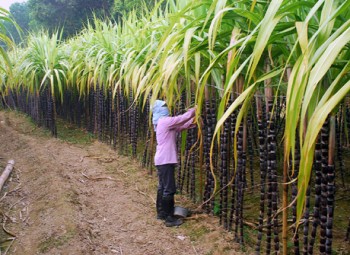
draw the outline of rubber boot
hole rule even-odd
[[[171,227],[180,226],[183,222],[182,220],[175,217],[174,218],[173,212],[174,214],[174,196],[164,196],[162,200],[162,205],[165,215],[166,215],[165,224],[167,227]]]
[[[162,191],[158,190],[157,195],[156,205],[157,215],[157,219],[164,220],[166,219],[166,216],[162,208],[162,197],[163,199]]]

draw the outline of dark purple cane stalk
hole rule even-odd
[[[182,177],[183,168],[184,168],[181,156],[182,151],[181,150],[182,139],[182,135],[180,131],[177,135],[177,151],[178,163],[176,169],[177,167],[177,187],[182,187],[182,180],[181,175]],[[178,114],[182,114],[185,113],[186,101],[186,95],[185,91],[182,91],[178,107]]]
[[[220,165],[220,207],[221,211],[220,216],[220,224],[222,224],[224,228],[224,229],[228,229],[227,215],[228,211],[228,189],[227,185],[228,181],[228,157],[227,157],[229,150],[228,151],[229,126],[230,124],[229,119],[224,123],[224,128],[220,138],[220,158],[221,156]]]
[[[228,226],[228,230],[232,230],[233,228],[234,218],[236,211],[236,201],[235,197],[236,197],[237,178],[237,173],[235,170],[235,159],[231,156],[232,157],[228,157],[233,160],[230,162],[231,169],[230,170],[230,181],[232,181],[232,184],[230,185],[231,193],[231,200],[230,213],[228,221],[229,221]],[[230,128],[231,126],[230,133],[231,140],[232,145],[231,146],[233,151],[234,144],[233,146],[233,140],[235,133],[236,116],[236,112],[233,112],[229,118],[230,122]],[[234,96],[232,95],[230,100],[233,102]]]
[[[147,132],[145,146],[142,159],[142,167],[147,167],[148,165],[147,166],[148,159],[147,161],[149,149],[148,148],[150,143],[151,133],[150,129],[149,128]]]
[[[206,175],[206,179],[204,191],[204,195],[203,197],[204,201],[208,201],[210,197],[210,184],[211,180],[210,159],[210,147],[212,134],[211,125],[211,108],[209,99],[206,98],[205,103],[204,128],[205,126],[204,135],[204,153],[205,167],[204,167]],[[210,210],[209,207],[209,203],[207,203],[203,206],[208,214]]]
[[[133,103],[133,93],[131,88],[129,91],[128,99],[129,105],[131,105],[132,106],[126,108],[128,112],[129,116],[128,121],[128,128],[127,133],[128,131],[127,139],[128,137],[128,142],[131,146],[132,145],[133,137],[134,118]]]
[[[136,158],[137,145],[138,127],[137,118],[138,120],[137,108],[136,104],[134,101],[133,93],[132,90],[130,90],[129,95],[129,103],[131,106],[129,110],[130,114],[129,115],[129,121],[130,119],[129,126],[129,130],[131,149],[131,154],[133,158]]]
[[[303,253],[304,255],[308,254],[308,243],[309,245],[308,239],[309,235],[309,231],[310,219],[309,221],[310,215],[310,182],[309,184],[306,193],[305,207],[304,214],[304,218],[303,237]]]
[[[111,88],[108,88],[107,93],[107,101],[106,105],[107,109],[107,114],[106,129],[107,139],[108,139],[107,141],[110,146],[113,146],[113,139],[114,121],[113,111],[114,107],[114,102]]]
[[[121,136],[120,141],[122,144],[121,149],[122,147],[122,153],[127,154],[128,152],[127,147],[128,149],[127,136],[128,131],[129,125],[128,127],[129,123],[127,113],[128,106],[127,103],[127,99],[123,90],[121,89],[120,97],[120,101],[121,107],[120,105],[121,113]]]
[[[279,253],[279,240],[278,215],[276,214],[278,209],[277,203],[278,197],[277,174],[277,157],[276,152],[277,148],[276,144],[275,125],[273,115],[271,112],[273,105],[273,101],[268,99],[268,107],[269,111],[267,117],[267,138],[268,136],[267,145],[267,150],[268,154],[267,158],[268,162],[268,171],[270,174],[269,179],[271,182],[269,189],[271,190],[271,217],[273,214],[273,225],[274,243],[274,247],[275,253]]]
[[[119,120],[118,107],[118,90],[117,92],[114,96],[113,103],[113,137],[113,148],[115,151],[117,147],[118,129]]]
[[[196,154],[197,150],[194,150],[193,147],[195,145],[197,136],[196,137],[197,132],[197,128],[194,128],[189,130],[191,140],[192,152],[191,150],[190,161],[190,167],[189,171],[190,173],[189,179],[190,185],[190,197],[194,203],[196,200],[196,173],[195,169],[196,161]]]
[[[322,170],[321,162],[322,162],[321,150],[321,146],[320,139],[318,139],[315,149],[315,156],[314,169],[316,178],[315,179],[315,198],[314,209],[312,226],[309,244],[308,247],[308,254],[311,255],[313,254],[313,250],[316,237],[317,228],[320,224],[320,214],[321,192]]]
[[[94,96],[95,90],[94,92],[93,88],[90,88],[88,96],[88,105],[86,113],[86,127],[89,132],[92,133],[94,132],[94,111],[95,105]]]
[[[247,145],[249,161],[250,182],[252,189],[254,186],[254,172],[253,159],[255,155],[254,156],[253,143],[254,137],[253,128],[253,124],[251,119],[251,115],[248,115],[247,120]]]
[[[238,243],[243,244],[244,240],[243,235],[243,206],[244,198],[245,180],[246,158],[247,129],[246,123],[246,119],[243,119],[238,131],[237,136],[237,172],[236,176],[237,180],[237,203],[235,217],[236,215],[235,235],[235,239]],[[243,91],[244,79],[241,75],[237,81],[236,92],[240,93]],[[238,227],[239,229],[239,235],[238,232]]]
[[[243,151],[243,124],[241,124],[241,125],[238,132],[237,143],[237,172],[236,176],[237,182],[236,181],[237,185],[236,202],[237,200],[235,215],[235,241],[239,243],[244,243],[239,231],[243,220],[241,215],[243,203],[243,191],[244,187],[243,172],[243,156],[244,158]]]
[[[217,121],[216,115],[217,113],[217,105],[216,98],[212,98],[211,103],[212,110],[211,111],[211,125],[212,135],[215,128]],[[214,146],[212,158],[213,170],[217,169],[218,161],[218,146],[215,140],[214,142]],[[211,172],[210,173],[210,194],[213,194],[214,192],[215,182],[214,184],[214,179]],[[212,199],[210,205],[211,210],[214,215],[215,203],[215,199]],[[213,134],[211,137],[211,141],[212,139],[212,138]]]
[[[149,98],[147,98],[144,110],[141,116],[143,117],[143,120],[140,121],[144,123],[144,125],[143,126],[145,138],[144,149],[142,159],[142,165],[143,167],[147,167],[148,158],[151,135],[151,131],[153,127],[153,125],[149,126],[148,115],[149,117],[150,111],[149,113],[150,107]]]
[[[258,233],[258,239],[255,251],[256,251],[256,254],[260,254],[261,248],[261,242],[263,234],[262,230],[263,228],[263,224],[265,208],[266,190],[266,185],[267,165],[266,158],[267,160],[266,149],[266,130],[265,109],[262,105],[262,98],[260,93],[257,93],[256,98],[256,105],[257,109],[256,110],[258,126],[259,153],[260,171],[260,210],[259,214]]]
[[[321,228],[320,235],[320,244],[319,248],[321,254],[325,254],[326,250],[326,236],[327,214],[327,187],[328,183],[327,179],[328,167],[328,150],[329,132],[328,123],[329,125],[329,121],[328,118],[322,127],[321,132],[321,158],[322,156],[321,163],[322,174],[321,185],[321,197],[320,224]]]
[[[292,228],[294,249],[293,247],[294,253],[295,255],[299,255],[300,253],[299,236],[296,219],[297,219],[297,204],[295,200],[297,196],[298,190],[297,175],[298,177],[300,162],[300,147],[298,142],[295,150],[294,169],[294,173],[292,170],[290,175],[294,181],[293,180],[292,187],[292,201],[294,201],[292,207],[292,221],[293,226]],[[292,168],[292,162],[290,162],[290,168]]]
[[[332,253],[333,228],[334,212],[334,203],[335,185],[334,181],[335,177],[335,168],[334,164],[335,158],[335,149],[336,131],[335,116],[331,116],[330,119],[329,143],[328,153],[327,184],[327,211],[326,234],[326,254],[331,255]]]
[[[215,121],[216,120],[215,116],[215,112],[213,113],[214,104],[214,100],[209,100],[209,90],[207,86],[205,89],[205,113],[204,124],[205,128],[204,137],[204,151],[205,167],[206,179],[204,192],[204,196],[203,198],[205,203],[204,208],[208,214],[213,211],[213,201],[208,201],[210,198],[213,190],[214,180],[211,172],[210,161],[210,148],[213,136]]]
[[[96,88],[97,88],[98,96],[98,103],[97,120],[97,127],[98,137],[99,141],[103,141],[103,105],[103,87],[99,85],[97,85]]]

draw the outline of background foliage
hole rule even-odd
[[[99,1],[87,0],[28,0],[27,2],[19,3],[15,3],[10,6],[10,13],[14,21],[15,20],[22,31],[23,39],[20,35],[14,25],[3,21],[5,27],[8,35],[12,37],[16,44],[19,44],[25,38],[29,31],[37,31],[43,29],[52,32],[56,31],[58,29],[64,28],[63,33],[63,39],[69,37],[76,35],[93,17],[94,15],[98,18],[109,18],[115,20],[116,22],[120,22],[122,17],[133,10],[140,14],[142,10],[148,9],[150,10],[154,7],[156,0],[103,0]]]

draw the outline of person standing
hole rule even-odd
[[[157,218],[165,221],[165,226],[170,227],[179,226],[184,222],[180,219],[174,217],[174,196],[176,192],[175,175],[175,167],[178,162],[176,141],[177,133],[183,130],[196,127],[195,120],[195,113],[196,107],[190,109],[185,113],[181,115],[170,117],[168,108],[165,101],[161,100],[156,100],[152,107],[152,111],[153,115],[152,120],[156,134],[157,145],[154,162],[157,169],[158,179],[158,185],[156,205],[157,213]]]

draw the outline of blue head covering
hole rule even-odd
[[[163,117],[169,116],[169,110],[167,106],[166,107],[166,102],[162,100],[156,100],[152,107],[152,114],[153,112],[152,122],[154,126],[155,130],[157,125],[160,118]]]

